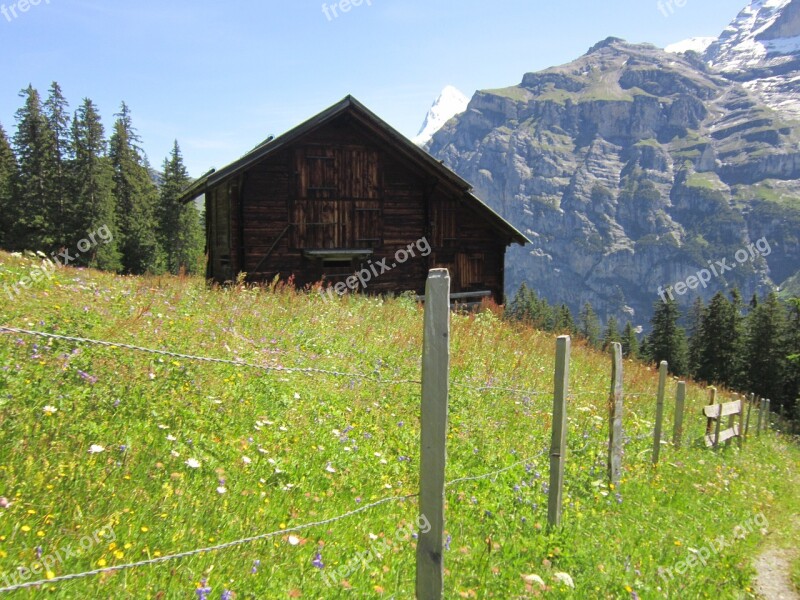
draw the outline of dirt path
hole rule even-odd
[[[775,548],[771,548],[762,553],[756,560],[754,564],[757,571],[755,586],[755,590],[759,596],[765,600],[800,600],[800,595],[796,592],[789,575],[792,555],[790,551]]]

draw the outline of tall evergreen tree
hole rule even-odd
[[[110,141],[109,155],[114,169],[114,178],[121,251],[123,255],[122,263],[124,272],[136,274],[161,271],[163,263],[157,237],[157,221],[155,213],[158,196],[158,191],[150,176],[144,157],[138,146],[139,140],[133,127],[129,108],[123,103],[114,126],[114,131]]]
[[[787,365],[787,360],[785,331],[786,323],[784,309],[780,304],[776,292],[770,292],[762,303],[756,305],[749,317],[746,344],[747,382],[748,390],[762,397],[778,399],[782,397],[783,388]]]
[[[741,314],[737,313],[739,303],[729,301],[722,292],[718,292],[711,300],[705,312],[701,327],[701,339],[699,343],[699,349],[697,378],[712,384],[725,384],[732,387],[740,384],[743,360],[743,327]]]
[[[635,329],[634,328],[630,321],[628,321],[624,329],[622,336],[622,346],[623,356],[626,358],[638,358],[639,354],[639,344]]]
[[[4,129],[0,123],[0,247],[12,249],[9,237],[14,223],[12,222],[15,204],[14,191],[16,180],[18,175],[16,158]]]
[[[30,86],[19,94],[25,101],[24,106],[16,112],[17,131],[14,137],[14,148],[19,164],[19,175],[16,193],[17,203],[12,214],[14,225],[12,233],[12,244],[19,249],[49,250],[57,247],[60,242],[58,234],[59,193],[54,184],[57,179],[58,168],[57,153],[54,134],[42,109],[41,99],[37,90]]]
[[[116,206],[114,192],[114,169],[107,155],[107,144],[100,116],[92,101],[87,98],[76,112],[72,125],[71,152],[74,157],[70,170],[73,192],[70,225],[76,239],[81,240],[89,233],[103,230],[108,239],[99,239],[89,252],[81,254],[78,259],[81,264],[117,272],[122,266],[118,244],[119,232],[117,226]]]
[[[159,222],[160,243],[163,248],[167,270],[177,275],[181,270],[191,273],[197,272],[203,252],[203,233],[200,221],[200,215],[194,203],[183,203],[179,201],[181,193],[191,181],[185,167],[179,146],[176,139],[171,155],[164,161],[163,169],[164,173],[158,214]]]
[[[586,302],[581,310],[579,318],[580,322],[579,327],[580,334],[588,341],[591,346],[599,347],[601,333],[600,322],[594,310],[589,302]]]
[[[572,335],[576,335],[577,331],[577,328],[571,311],[567,305],[562,303],[558,309],[554,312],[554,331],[560,334]]]
[[[674,375],[681,376],[686,374],[688,362],[688,349],[685,331],[678,325],[679,311],[675,299],[670,299],[666,302],[657,301],[651,322],[652,328],[648,343],[648,350],[652,361],[656,363],[666,360],[669,364],[669,370]]]
[[[702,324],[706,309],[701,298],[697,297],[694,301],[689,312],[689,343],[688,366],[688,371],[691,375],[696,376],[699,369],[702,340]]]
[[[622,338],[619,330],[618,323],[615,317],[611,316],[608,320],[603,336],[602,345],[603,349],[607,349],[613,342],[621,342]]]
[[[789,301],[789,306],[786,329],[786,344],[785,348],[786,358],[786,369],[784,377],[784,390],[783,395],[798,425],[800,425],[800,298],[794,298]]]
[[[48,97],[43,106],[43,111],[52,135],[54,170],[49,186],[53,197],[53,206],[55,213],[54,225],[56,241],[59,245],[68,246],[81,238],[75,238],[76,232],[69,231],[70,193],[68,182],[67,167],[71,152],[69,106],[58,83],[53,81],[50,88]]]

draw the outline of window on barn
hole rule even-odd
[[[379,176],[379,157],[377,151],[358,146],[310,145],[295,150],[295,162],[297,185],[292,214],[294,223],[293,246],[300,249],[369,248],[380,245],[382,238],[382,203]]]

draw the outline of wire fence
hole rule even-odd
[[[121,349],[153,355],[191,361],[255,369],[267,372],[291,374],[321,375],[367,381],[382,385],[422,385],[419,379],[385,379],[359,372],[348,372],[318,368],[273,366],[257,364],[252,362],[203,356],[144,347],[132,344],[65,335],[0,325],[0,333],[12,334],[100,347]],[[0,588],[0,593],[5,593],[137,568],[154,565],[227,549],[313,528],[332,524],[372,510],[383,505],[419,497],[416,493],[385,498],[351,511],[323,520],[295,526],[215,545],[134,562],[116,565],[34,581],[20,583]],[[532,463],[545,454],[547,448],[535,455],[499,469],[479,475],[462,477],[446,482],[445,487],[450,489],[460,484],[490,479],[524,465]],[[551,393],[536,390],[490,385],[477,385],[460,382],[450,382],[453,387],[479,392],[493,391],[524,396],[545,396]]]
[[[421,378],[395,379],[384,379],[374,374],[313,367],[293,367],[264,365],[246,361],[210,357],[145,347],[132,344],[65,335],[5,326],[0,326],[0,333],[12,334],[100,347],[119,349],[184,360],[253,369],[271,373],[313,375],[359,380],[385,386],[400,385],[422,385]],[[281,529],[228,542],[144,560],[34,581],[18,583],[0,588],[0,593],[4,593],[153,565],[232,548],[308,529],[332,524],[372,510],[381,506],[420,497],[419,493],[389,497],[327,519]],[[491,392],[517,395],[525,397],[553,397],[554,392],[497,385],[452,381],[450,387],[482,393]],[[459,485],[493,478],[522,466],[532,464],[552,449],[547,448],[534,455],[504,467],[478,475],[468,475],[444,482],[445,491]],[[582,390],[566,394],[568,399],[583,396],[592,396],[605,399],[609,399],[609,390]],[[583,448],[573,451],[581,454],[593,446],[605,446],[604,440],[588,439]],[[652,431],[636,436],[624,436],[625,443],[654,437]],[[627,399],[654,395],[646,392],[624,393]]]

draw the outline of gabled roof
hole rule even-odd
[[[531,242],[526,236],[515,228],[473,193],[471,185],[442,163],[420,148],[367,108],[352,96],[348,95],[341,101],[277,138],[269,138],[241,158],[219,170],[212,170],[202,176],[183,191],[180,200],[185,203],[196,198],[220,183],[245,171],[254,165],[306,135],[346,113],[391,145],[393,149],[456,190],[462,193],[465,200],[473,204],[484,214],[494,227],[506,233],[513,241],[523,245]]]

